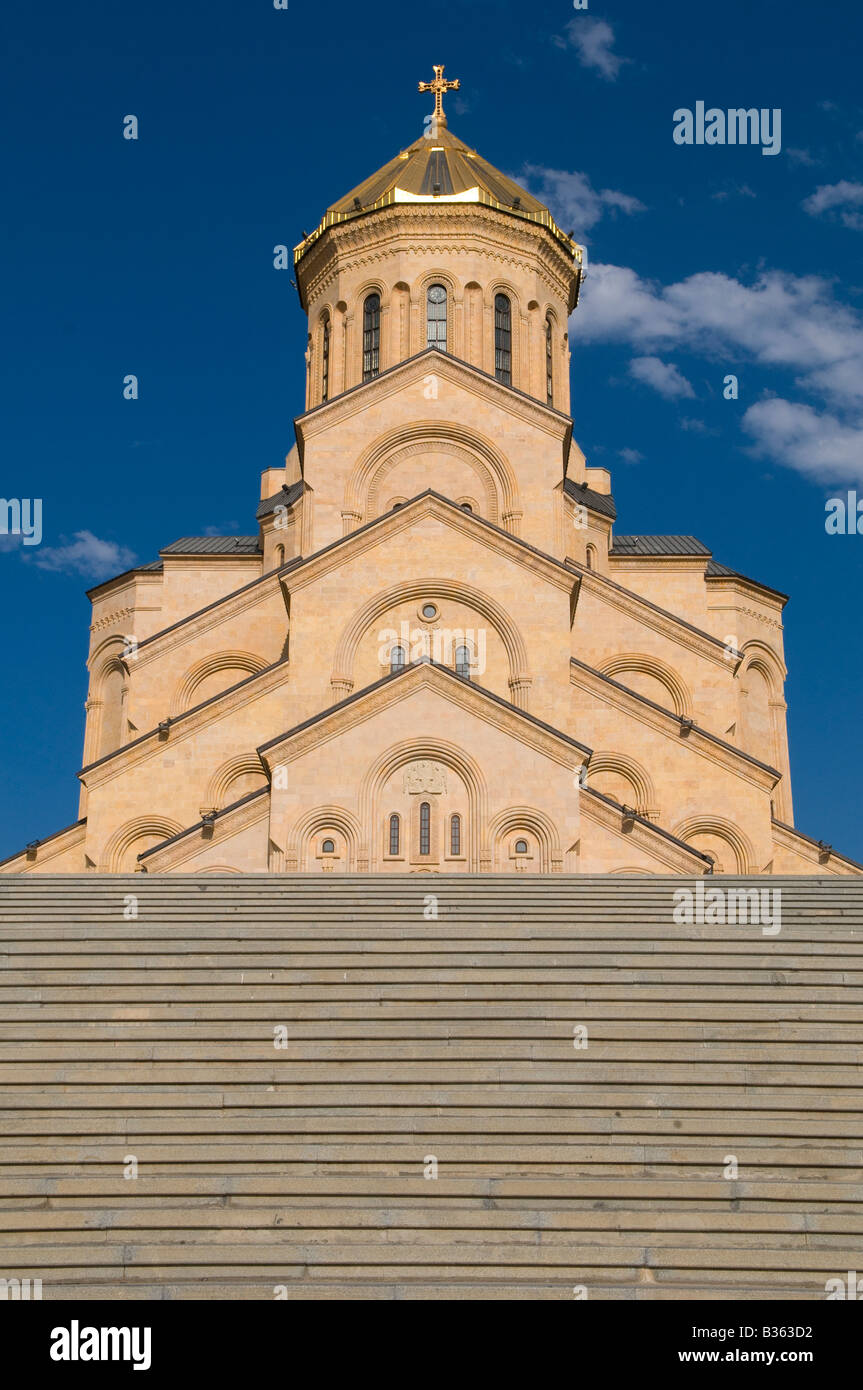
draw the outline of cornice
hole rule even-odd
[[[401,242],[416,242],[431,236],[434,240],[426,247],[405,245],[406,252],[421,249],[449,257],[493,248],[493,254],[503,259],[512,259],[514,252],[532,257],[528,269],[533,272],[541,265],[554,291],[569,304],[578,272],[564,254],[552,233],[543,224],[515,221],[482,204],[409,205],[399,204],[380,209],[366,219],[332,225],[327,229],[297,265],[297,281],[303,309],[322,292],[322,278],[339,264],[351,265],[350,257],[375,251],[383,257],[391,256]]]
[[[203,838],[204,822],[199,821],[178,834],[155,846],[137,857],[147,872],[170,872],[214,846],[219,846],[250,826],[270,817],[270,786],[265,786],[216,813],[212,836]]]
[[[462,680],[447,668],[425,660],[386,677],[257,748],[257,752],[268,770],[285,761],[291,762],[321,744],[350,731],[378,713],[386,712],[393,704],[409,698],[419,690],[430,688],[459,708],[467,710],[526,746],[542,753],[567,769],[575,769],[588,762],[592,749],[537,719],[473,682]]]
[[[622,711],[674,742],[743,778],[761,790],[772,790],[782,776],[779,771],[759,761],[694,724],[687,724],[678,716],[574,658],[570,660],[570,682],[604,703]]]
[[[574,561],[567,562],[581,575],[585,590],[599,599],[687,649],[726,669],[728,664],[725,652],[725,645],[721,640],[654,604],[633,591],[625,588],[614,581]]]
[[[293,421],[301,460],[307,440],[365,410],[371,401],[378,402],[403,391],[406,386],[427,376],[433,363],[436,375],[486,399],[522,421],[532,423],[558,441],[568,441],[572,428],[570,417],[517,389],[500,383],[491,375],[455,356],[427,347],[420,352],[384,370],[370,381],[359,383],[336,396],[332,400],[314,407]]]
[[[631,817],[631,830],[623,831],[622,824],[624,808],[604,798],[589,788],[583,788],[585,794],[580,799],[580,809],[582,816],[600,825],[625,843],[631,844],[671,868],[692,875],[694,866],[703,874],[708,873],[707,857],[665,831],[636,815]]]
[[[161,755],[174,744],[183,741],[201,729],[232,714],[238,709],[255,701],[289,680],[289,663],[281,660],[250,676],[169,721],[166,738],[155,727],[129,743],[82,769],[77,775],[89,790],[128,771],[133,767]]]
[[[557,561],[501,528],[472,513],[468,513],[440,494],[427,491],[396,509],[383,514],[304,560],[293,569],[280,575],[285,593],[294,593],[367,551],[376,548],[393,535],[410,528],[430,516],[497,554],[504,552],[512,561],[570,595],[578,586],[579,578]]]

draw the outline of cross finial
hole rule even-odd
[[[444,65],[433,65],[434,79],[430,82],[419,82],[418,89],[420,93],[430,91],[434,93],[435,99],[435,108],[433,118],[437,126],[446,127],[446,118],[443,111],[443,94],[450,90],[457,90],[461,87],[459,79],[448,80],[443,77]]]

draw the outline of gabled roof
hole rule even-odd
[[[290,485],[284,484],[278,492],[261,501],[256,511],[256,519],[260,520],[269,515],[280,505],[288,508],[295,504],[303,494],[305,485],[302,479]]]
[[[600,493],[591,488],[585,483],[578,483],[568,477],[564,483],[564,492],[574,500],[587,508],[613,520],[617,517],[616,507],[613,497],[609,494]]]

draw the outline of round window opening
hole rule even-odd
[[[515,843],[515,854],[528,854],[528,842],[524,839],[518,839]]]
[[[430,620],[434,619],[438,616],[439,612],[437,605],[431,602],[423,604],[421,611],[421,616],[425,619]]]
[[[333,839],[327,837],[322,844],[322,853],[327,854],[331,854],[335,853],[335,843]]]

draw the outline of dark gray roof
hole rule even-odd
[[[765,591],[775,596],[787,601],[789,596],[783,592],[775,589],[759,581],[755,580],[716,561],[711,559],[706,566],[705,574],[706,578],[722,577],[736,579]]]
[[[262,501],[259,505],[256,512],[256,519],[260,520],[264,517],[270,515],[278,505],[290,507],[301,497],[304,489],[304,483],[302,479],[289,486],[285,485],[276,493]]]
[[[564,491],[570,497],[587,508],[614,520],[617,514],[615,504],[611,495],[599,493],[588,487],[586,483],[582,484],[577,483],[571,479],[567,478],[564,483]]]
[[[259,535],[252,536],[202,536],[181,538],[160,549],[160,555],[229,554],[259,554],[261,549]]]
[[[635,555],[640,556],[710,556],[711,552],[708,547],[694,537],[685,535],[615,535],[609,554],[613,556]]]

